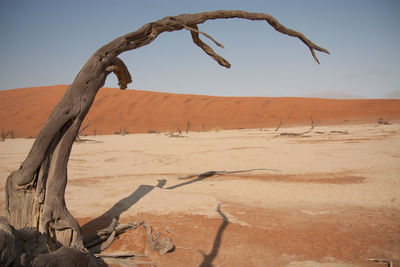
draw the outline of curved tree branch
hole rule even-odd
[[[130,74],[126,66],[122,60],[117,57],[114,60],[113,64],[107,67],[106,70],[107,71],[114,72],[118,79],[118,82],[120,89],[126,89],[128,84],[132,82],[132,79]]]
[[[317,63],[319,62],[315,54],[314,50],[329,54],[329,51],[315,44],[307,38],[301,33],[286,27],[281,24],[271,15],[263,13],[255,13],[238,10],[219,10],[217,11],[205,12],[194,14],[182,14],[182,15],[166,17],[162,19],[145,25],[137,31],[127,34],[116,39],[110,43],[102,47],[99,52],[111,49],[114,56],[126,51],[135,49],[148,44],[154,40],[158,35],[164,32],[170,32],[180,30],[184,28],[192,31],[193,25],[201,24],[209,20],[239,18],[249,20],[264,20],[272,26],[278,32],[300,39],[310,50]],[[209,38],[211,37],[195,29],[199,33],[203,34]],[[214,42],[216,41],[211,38]]]
[[[232,67],[231,66],[231,64],[226,60],[222,57],[214,52],[214,50],[201,40],[199,36],[199,31],[196,30],[198,29],[197,25],[190,26],[192,27],[190,28],[195,29],[195,31],[191,31],[191,34],[193,42],[198,46],[207,54],[210,56],[222,66],[228,68]]]
[[[199,34],[201,34],[208,38],[212,41],[218,46],[222,48],[225,48],[222,44],[217,41],[212,37],[206,33],[198,30],[198,28],[196,24],[195,26],[191,27],[187,25],[182,24],[178,22],[181,26],[182,26],[187,30],[192,31],[190,32],[195,32]]]

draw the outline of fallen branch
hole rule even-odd
[[[160,255],[163,255],[173,250],[174,246],[171,239],[167,238],[164,238],[160,240],[158,240],[160,233],[158,232],[156,233],[154,239],[152,233],[152,229],[150,225],[146,223],[144,223],[144,227],[146,228],[147,232],[147,237],[149,245],[152,250],[160,253]]]
[[[172,137],[184,138],[186,138],[189,137],[181,134],[183,133],[179,133],[177,134],[172,133],[170,134],[169,135],[170,139]]]
[[[105,266],[115,266],[132,267],[137,267],[136,262],[131,261],[130,259],[116,258],[105,258],[103,259],[107,265]]]
[[[311,128],[311,130],[300,133],[292,133],[288,132],[279,134],[282,136],[295,136],[306,137],[310,137],[308,136],[303,136],[306,134],[311,132],[312,130]],[[348,134],[348,131],[342,131],[334,130],[329,132],[331,134]],[[314,133],[320,134],[324,134],[324,132],[316,132]]]
[[[84,238],[84,244],[87,249],[92,249],[100,244],[100,251],[103,251],[109,247],[119,235],[131,229],[135,229],[142,225],[143,221],[136,222],[132,223],[123,224],[119,224],[117,220],[114,218],[109,226],[99,231],[95,234]]]
[[[155,264],[160,264],[156,262],[139,261],[135,261],[136,264],[152,264],[153,267],[154,265]]]
[[[143,254],[137,254],[130,253],[126,254],[94,254],[94,256],[101,258],[123,258],[140,257],[149,257],[149,255]]]
[[[77,140],[76,138],[75,142],[80,143],[90,142],[97,143],[103,143],[103,141],[100,141],[92,139],[83,138],[77,137]]]
[[[379,124],[382,125],[389,125],[392,123],[389,123],[389,120],[384,120],[383,118],[379,118],[378,121]]]
[[[338,131],[334,130],[329,133],[336,134],[348,134],[348,133],[347,129],[346,131]]]
[[[114,230],[109,236],[100,246],[100,251],[104,251],[105,250],[112,245],[112,244],[116,238],[116,231],[114,228]]]
[[[282,136],[296,136],[305,137],[304,135],[311,132],[313,130],[310,130],[305,132],[299,133],[283,133],[279,134]]]
[[[392,260],[388,259],[368,259],[368,261],[370,261],[380,263],[386,263],[387,265],[387,267],[393,267],[393,264]]]
[[[310,137],[308,136],[304,136],[304,135],[313,131],[316,125],[317,126],[319,122],[320,121],[314,121],[313,117],[311,116],[310,115],[311,126],[310,130],[300,133],[289,133],[291,132],[287,133],[287,132],[279,134],[282,136],[295,136],[306,137]],[[278,127],[277,129],[279,129]],[[319,131],[318,133],[320,133]]]

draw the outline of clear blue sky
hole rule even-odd
[[[190,33],[186,31],[162,34],[150,45],[121,55],[131,72],[134,80],[128,88],[177,93],[202,94],[225,96],[306,96],[340,98],[400,98],[400,1],[378,0],[373,1],[363,0],[304,0],[300,1],[286,0],[271,1],[267,0],[203,0],[199,1],[179,0],[112,0],[71,0],[67,1],[51,0],[0,0],[0,7],[0,89],[5,89],[60,84],[70,84],[89,57],[101,46],[119,36],[136,30],[145,23],[171,15],[223,9],[238,9],[271,14],[286,26],[302,32],[314,42],[330,51],[332,55],[318,54],[321,64],[316,64],[305,46],[299,40],[276,33],[266,22],[250,22],[238,19],[207,22],[198,27],[225,45],[225,49],[210,45],[233,65],[229,70],[221,67],[192,43]],[[117,80],[111,74],[106,83],[107,87],[117,87]]]

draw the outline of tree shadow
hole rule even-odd
[[[176,185],[170,186],[164,189],[174,189],[201,181],[209,177],[216,175],[232,174],[237,173],[250,172],[262,170],[276,171],[280,171],[275,169],[258,168],[258,169],[239,170],[237,171],[210,171],[203,173],[199,175],[191,175],[187,177],[181,178],[179,179],[184,179],[198,176],[195,179],[181,183]]]
[[[118,220],[121,214],[126,211],[136,203],[142,198],[149,193],[156,187],[162,188],[166,183],[166,179],[161,179],[163,180],[158,180],[158,184],[154,186],[150,185],[141,185],[132,193],[128,196],[120,200],[111,207],[110,209],[100,216],[87,223],[81,227],[82,234],[85,236],[92,234],[94,234],[99,230],[103,229],[110,225],[114,218]]]
[[[217,208],[218,213],[219,213],[223,220],[223,221],[219,228],[217,232],[217,234],[214,240],[213,246],[211,251],[209,254],[205,254],[202,250],[201,252],[204,258],[202,262],[199,266],[200,267],[212,267],[213,265],[212,263],[217,256],[218,254],[219,249],[221,245],[222,237],[224,231],[228,225],[229,221],[225,214],[222,212],[220,208],[221,204],[219,204]]]
[[[172,186],[165,188],[168,189],[173,189],[187,185],[194,183],[199,182],[207,178],[215,175],[219,173],[215,171],[210,171],[205,173],[204,173],[197,176],[197,178],[192,180],[188,181]]]

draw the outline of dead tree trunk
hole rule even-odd
[[[270,15],[261,13],[252,13],[241,11],[229,11],[222,10],[216,11],[167,17],[151,23],[146,24],[136,31],[120,37],[103,46],[92,55],[77,76],[51,114],[48,120],[35,141],[27,157],[18,170],[13,171],[8,177],[6,187],[6,211],[8,222],[17,229],[27,226],[36,228],[48,237],[52,237],[65,246],[83,247],[82,238],[79,225],[67,209],[64,196],[67,180],[67,165],[72,146],[76,138],[82,123],[90,108],[99,89],[103,86],[108,75],[113,71],[118,78],[120,88],[124,90],[131,81],[130,73],[122,60],[117,57],[121,53],[142,47],[152,42],[160,33],[176,31],[184,29],[190,31],[193,42],[222,66],[229,68],[230,64],[200,39],[198,35],[203,35],[221,47],[224,47],[204,32],[199,31],[198,26],[208,20],[238,18],[250,20],[263,20],[267,22],[278,32],[300,39],[310,50],[316,62],[319,63],[314,50],[329,53],[326,49],[319,47],[306,38],[303,34],[285,27]]]

